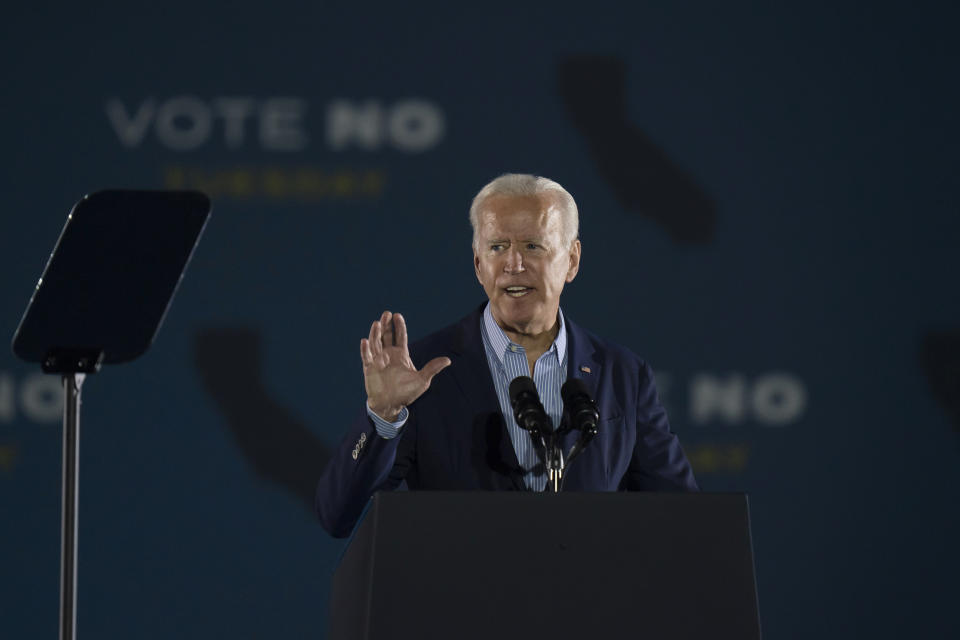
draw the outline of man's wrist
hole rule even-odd
[[[403,406],[395,408],[385,407],[379,407],[372,405],[368,399],[366,403],[368,410],[372,412],[386,422],[396,423],[404,408]]]
[[[403,427],[409,416],[409,411],[404,406],[400,411],[395,420],[389,421],[381,417],[372,410],[369,404],[366,405],[367,414],[373,423],[377,433],[383,439],[390,440],[398,436],[402,427]]]

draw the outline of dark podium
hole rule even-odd
[[[618,638],[745,640],[760,638],[760,632],[747,499],[739,494],[426,492],[377,493],[334,575],[330,615],[332,640],[426,639],[569,639]]]

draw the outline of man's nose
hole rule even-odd
[[[505,272],[510,273],[519,273],[524,271],[523,258],[521,253],[516,247],[510,247],[507,251],[504,268]]]

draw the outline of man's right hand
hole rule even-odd
[[[360,351],[369,408],[380,417],[390,422],[395,422],[403,407],[410,405],[428,389],[434,376],[452,363],[447,357],[437,357],[427,363],[418,372],[410,359],[407,341],[407,329],[402,315],[384,311],[379,320],[373,322],[368,337],[361,340]]]

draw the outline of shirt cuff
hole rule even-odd
[[[397,436],[401,428],[408,419],[409,413],[407,408],[403,407],[397,417],[396,422],[390,422],[382,418],[370,409],[369,404],[366,407],[367,414],[373,422],[379,436],[385,439],[392,439]]]

